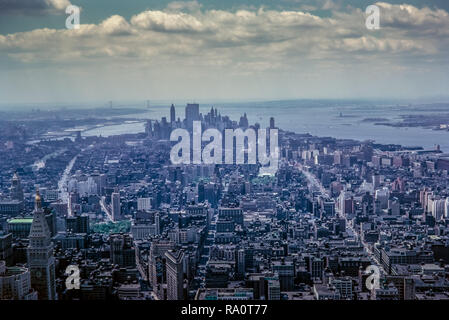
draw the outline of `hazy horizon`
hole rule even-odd
[[[326,98],[303,98],[255,99],[203,99],[199,100],[189,99],[176,99],[172,100],[166,99],[156,100],[126,100],[109,101],[105,100],[81,101],[57,101],[35,102],[0,102],[0,111],[16,111],[19,107],[21,111],[25,111],[38,108],[44,110],[51,111],[52,109],[57,110],[62,108],[73,109],[92,109],[111,108],[147,109],[163,107],[167,107],[173,104],[177,107],[183,107],[189,103],[197,103],[201,106],[225,107],[231,105],[241,104],[274,103],[289,102],[300,103],[299,108],[304,103],[351,104],[364,103],[382,106],[389,105],[399,106],[435,104],[445,104],[449,103],[449,97],[426,97],[411,99],[389,98],[379,99],[381,98],[342,98],[338,99]],[[147,101],[151,104],[147,107]]]

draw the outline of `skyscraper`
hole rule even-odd
[[[199,104],[187,104],[185,111],[185,113],[186,123],[188,128],[192,128],[193,124],[193,120],[194,121],[200,120],[199,109]]]
[[[74,207],[76,206],[77,200],[77,195],[78,194],[70,192],[69,195],[67,205],[67,215],[70,217],[74,216]]]
[[[244,113],[244,116],[240,117],[239,126],[243,128],[248,128],[249,122],[248,124],[248,119],[246,113]]]
[[[274,129],[275,127],[275,121],[274,117],[270,117],[270,129]]]
[[[24,200],[24,196],[20,178],[17,173],[14,173],[12,180],[11,192],[11,196],[12,200],[15,200],[23,202]]]
[[[167,290],[167,300],[184,300],[183,287],[183,268],[184,252],[181,250],[173,251],[175,250],[170,250],[165,253],[166,261],[166,268]]]
[[[136,265],[136,259],[135,261],[136,255],[135,248],[133,244],[133,238],[128,234],[117,233],[110,235],[110,252],[111,262],[115,265],[122,267],[132,267]]]
[[[175,248],[175,244],[173,241],[165,239],[156,239],[151,242],[149,258],[148,259],[149,281],[152,287],[153,287],[153,291],[157,294],[161,300],[163,296],[163,283],[165,279],[163,270],[164,266],[163,258],[167,250],[171,250]]]
[[[152,122],[151,120],[147,120],[146,124],[145,125],[145,132],[148,137],[152,137],[153,135],[153,129]]]
[[[155,223],[156,235],[159,235],[160,233],[160,217],[159,213],[156,213],[155,218]]]
[[[121,211],[120,198],[120,194],[117,189],[111,195],[112,220],[115,221],[117,221],[121,219]]]
[[[175,108],[173,104],[172,104],[170,108],[170,123],[172,124],[176,121],[175,112]]]
[[[200,181],[198,184],[198,202],[201,203],[205,201],[205,185],[203,181]]]
[[[46,220],[45,214],[42,208],[40,195],[37,189],[35,200],[35,207],[33,215],[33,221],[31,227],[29,238],[30,241],[27,252],[27,256],[29,268],[31,275],[31,285],[38,293],[38,299],[43,300],[56,300],[55,279],[55,260],[53,254],[53,245],[51,242],[51,235],[49,227]]]

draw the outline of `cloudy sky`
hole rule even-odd
[[[231,100],[309,98],[392,98],[449,97],[449,0],[408,0],[381,2],[358,0],[210,0],[184,1],[134,0],[0,0],[0,103],[59,102],[75,102],[121,100]],[[81,7],[81,27],[77,30],[68,30],[65,26],[66,17],[65,8],[71,4]],[[368,30],[365,26],[365,7],[375,3],[380,9],[380,30]]]

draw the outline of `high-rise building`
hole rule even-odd
[[[69,217],[74,216],[74,210],[77,203],[77,198],[78,198],[76,193],[72,193],[72,191],[69,195],[67,205],[67,214]]]
[[[82,215],[78,215],[70,217],[66,217],[66,230],[67,232],[78,233],[84,233],[88,234],[90,232],[89,221],[89,215],[87,214],[80,214]]]
[[[183,288],[184,280],[183,282],[184,276],[183,269],[184,251],[180,250],[175,251],[171,250],[165,253],[166,261],[166,267],[167,289],[167,300],[184,300]]]
[[[152,137],[153,135],[153,129],[152,122],[151,120],[147,120],[146,124],[145,125],[145,132],[148,137]]]
[[[13,242],[13,238],[12,233],[7,233],[3,231],[0,231],[0,261],[2,261],[3,260],[6,264],[8,266],[12,264],[14,256],[13,253],[13,248],[12,246]]]
[[[282,260],[284,261],[274,261],[272,267],[274,272],[278,274],[280,285],[281,290],[284,291],[290,291],[293,289],[295,272],[295,267],[293,262],[291,261],[286,261]]]
[[[160,234],[160,217],[159,213],[156,213],[155,218],[155,234],[158,235]]]
[[[117,190],[111,194],[111,209],[112,219],[113,221],[117,221],[121,219],[121,209],[120,198],[120,194]]]
[[[241,117],[239,122],[239,126],[242,128],[247,128],[249,124],[248,125],[248,121],[246,113],[243,114],[245,115]]]
[[[226,219],[227,219],[241,225],[243,225],[243,209],[239,207],[219,207],[218,212],[219,218]]]
[[[389,192],[388,188],[384,187],[384,188],[376,190],[375,193],[375,200],[378,201],[378,202],[380,209],[387,209],[388,207],[388,201],[390,193]]]
[[[7,267],[4,261],[0,261],[0,300],[37,300],[37,292],[32,289],[31,284],[31,279],[29,270],[27,268],[19,267]]]
[[[334,278],[330,280],[331,285],[336,288],[339,292],[340,294],[340,298],[344,300],[350,300],[353,298],[352,285],[352,281],[350,277],[343,277],[339,278]]]
[[[43,300],[56,300],[55,277],[55,260],[53,254],[53,245],[51,241],[51,233],[44,212],[42,208],[40,195],[37,189],[35,200],[35,206],[29,239],[30,240],[27,252],[27,256],[29,268],[31,275],[31,285],[38,293],[38,299]]]
[[[148,260],[149,274],[149,281],[152,287],[153,287],[153,291],[157,294],[161,300],[163,296],[163,284],[165,281],[164,264],[163,259],[167,251],[175,248],[175,243],[171,241],[164,239],[156,239],[151,242],[150,253]]]
[[[270,129],[275,129],[275,121],[274,117],[270,117]]]
[[[81,142],[82,140],[81,131],[76,131],[76,135],[75,140],[77,142]]]
[[[15,200],[23,202],[24,200],[24,196],[20,178],[17,173],[14,173],[12,180],[11,192],[11,196],[12,200]]]
[[[116,233],[118,234],[110,234],[110,254],[112,263],[121,267],[131,267],[135,266],[136,260],[135,261],[136,253],[135,248],[133,243],[133,239],[127,234]]]
[[[200,181],[198,184],[198,202],[201,203],[205,201],[205,186],[203,181]]]
[[[188,128],[192,128],[193,124],[193,121],[197,121],[200,120],[199,109],[199,104],[187,104],[185,111],[185,115],[186,123]]]
[[[176,117],[175,108],[173,104],[172,104],[170,108],[170,123],[172,124],[176,121]]]
[[[243,249],[238,249],[237,254],[237,274],[242,277],[244,277],[245,273],[245,250]]]
[[[267,281],[267,295],[268,293],[267,299],[270,300],[280,300],[281,292],[280,288],[280,284],[279,280],[271,279]]]
[[[22,212],[23,208],[23,202],[16,200],[4,200],[0,201],[0,215],[4,215],[15,216],[19,215]]]
[[[137,201],[137,209],[140,211],[147,211],[151,209],[151,203],[152,199],[150,198],[138,198]]]

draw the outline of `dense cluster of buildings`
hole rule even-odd
[[[27,144],[28,135],[0,134],[0,195],[0,299],[69,299],[194,300],[420,300],[449,299],[449,157],[439,150],[407,149],[397,145],[379,145],[369,141],[363,142],[300,134],[279,130],[280,159],[276,175],[260,175],[260,164],[175,165],[170,162],[170,132],[177,127],[192,130],[192,121],[201,121],[203,129],[261,128],[260,124],[249,125],[246,113],[236,122],[212,108],[206,115],[200,114],[199,104],[187,104],[184,121],[177,117],[174,106],[169,109],[170,117],[160,121],[148,120],[145,133],[100,137],[80,137]],[[77,290],[66,286],[68,266],[78,266],[80,285]],[[9,126],[7,130],[24,132],[26,127]],[[370,282],[373,268],[378,271],[376,281]],[[268,128],[275,128],[275,119],[271,118]]]

